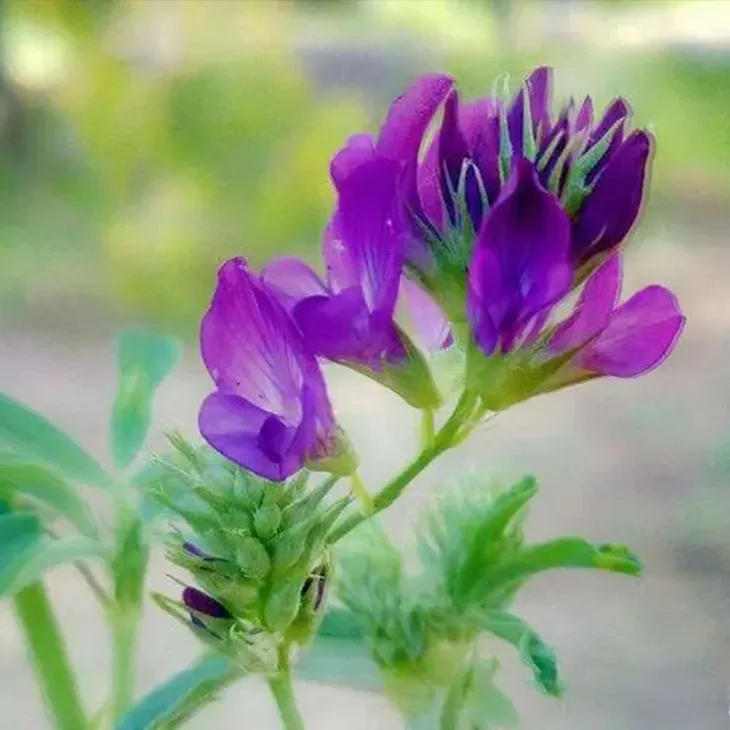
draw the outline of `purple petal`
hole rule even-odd
[[[593,104],[591,96],[586,96],[576,116],[574,128],[577,134],[591,127],[593,123]]]
[[[431,270],[433,263],[433,255],[425,238],[424,229],[430,231],[433,235],[437,235],[436,231],[432,226],[421,204],[418,188],[418,165],[415,160],[404,166],[401,176],[401,189],[403,196],[403,215],[405,223],[404,244],[404,260],[406,264],[418,271],[426,272]]]
[[[468,151],[466,143],[459,126],[459,100],[457,91],[453,91],[447,99],[444,108],[444,113],[438,138],[438,162],[440,189],[449,219],[452,223],[456,222],[454,195],[452,191],[457,191],[459,179],[464,161],[468,159]]]
[[[445,202],[443,196],[441,184],[442,178],[439,165],[440,156],[439,149],[439,141],[437,137],[430,144],[416,173],[417,190],[423,211],[428,222],[432,224],[436,229],[440,230],[444,227],[445,213]]]
[[[188,586],[183,590],[182,599],[187,608],[197,613],[220,619],[228,619],[232,618],[232,614],[219,602],[203,592],[193,587]]]
[[[355,279],[369,312],[393,312],[403,266],[404,252],[404,226],[396,192],[400,169],[396,163],[388,160],[375,159],[359,168],[350,175],[340,190],[336,220],[337,240],[346,251],[346,256],[339,260],[352,270],[347,279]],[[332,261],[328,258],[336,247],[333,243],[327,251],[329,268],[332,273]]]
[[[535,167],[524,158],[516,157],[506,186],[479,233],[469,274],[470,295],[469,310],[478,337],[482,338],[482,346],[487,352],[495,338],[501,342],[503,349],[509,351],[524,328],[534,316],[560,299],[569,289],[572,279],[572,270],[567,257],[570,239],[569,221],[559,202],[539,184]]]
[[[201,434],[208,443],[227,458],[248,470],[273,481],[282,481],[301,469],[305,462],[308,449],[314,444],[309,427],[288,425],[276,416],[261,409],[240,397],[230,394],[217,392],[208,396],[203,403],[199,416],[199,427]]]
[[[604,375],[627,378],[644,374],[660,365],[673,349],[684,327],[685,319],[674,294],[661,286],[649,286],[632,296],[629,300],[614,311],[606,328],[579,356],[578,363],[582,369]]]
[[[653,149],[653,139],[649,133],[637,130],[628,137],[607,164],[599,176],[592,191],[584,202],[573,226],[573,258],[578,263],[583,263],[593,256],[616,247],[627,237],[639,214],[644,194],[645,181]]]
[[[627,119],[631,114],[631,110],[627,101],[622,98],[617,98],[611,102],[605,111],[601,119],[592,132],[589,138],[588,145],[590,147],[603,137],[617,122]],[[622,127],[619,127],[618,133],[614,142],[617,147],[623,139]]]
[[[401,294],[411,320],[416,331],[427,350],[436,351],[448,348],[452,341],[450,324],[436,300],[419,285],[404,277],[401,282]]]
[[[497,198],[501,184],[499,173],[499,124],[497,104],[493,99],[486,98],[461,105],[459,109],[459,124],[468,148],[470,156],[479,171],[489,202],[494,203]],[[482,220],[475,220],[472,212],[475,231],[479,229]]]
[[[294,315],[307,343],[318,355],[333,361],[363,365],[373,370],[379,370],[384,360],[401,360],[404,355],[403,349],[392,323],[392,318],[378,318],[369,311],[359,290],[353,288],[332,297],[319,297],[305,300],[296,308]]]
[[[622,275],[620,256],[614,255],[596,270],[586,283],[570,317],[556,327],[549,340],[549,347],[555,352],[564,352],[582,345],[606,327],[619,298]]]
[[[561,112],[553,127],[545,136],[539,148],[538,158],[541,162],[540,179],[544,186],[547,186],[554,169],[566,149],[570,136],[570,117],[572,108],[569,104]],[[548,152],[552,144],[555,144],[547,159],[543,163],[542,159]]]
[[[278,299],[289,313],[299,301],[308,297],[327,294],[327,290],[320,278],[309,266],[299,259],[286,257],[272,260],[261,272],[261,279],[268,288],[276,293]]]
[[[595,167],[586,177],[587,184],[591,184],[610,161],[623,142],[625,121],[630,117],[631,111],[627,101],[619,97],[611,103],[606,110],[601,120],[591,133],[585,149],[589,149],[594,145],[617,123],[621,122],[613,134],[607,150]]]
[[[377,146],[378,156],[398,161],[405,162],[417,157],[424,136],[437,110],[444,101],[453,87],[454,81],[448,76],[440,74],[428,74],[419,78],[400,96],[392,104],[387,117],[380,131]]]
[[[550,108],[552,77],[552,69],[548,67],[538,67],[528,76],[523,87],[519,92],[511,106],[507,116],[508,127],[513,150],[519,154],[523,151],[525,85],[528,92],[527,101],[531,114],[533,133],[537,140],[546,132],[550,124]]]
[[[349,138],[345,146],[335,155],[330,164],[330,174],[335,185],[338,189],[354,170],[375,157],[375,143],[372,137],[366,134],[359,134]]]
[[[201,349],[203,360],[218,388],[236,395],[265,412],[277,415],[293,425],[301,420],[300,395],[303,383],[302,364],[307,358],[301,338],[296,331],[293,323],[281,306],[250,271],[242,258],[228,260],[221,268],[218,275],[218,284],[211,304],[201,323]]]

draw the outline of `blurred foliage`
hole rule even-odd
[[[654,196],[722,198],[730,193],[730,139],[724,122],[730,112],[728,58],[677,50],[658,53],[597,48],[588,37],[568,42],[550,40],[557,16],[540,3],[451,0],[381,0],[370,2],[171,0],[5,0],[0,17],[4,60],[0,73],[0,302],[14,306],[77,299],[116,306],[128,317],[150,319],[155,324],[191,336],[211,291],[217,264],[228,255],[244,253],[256,263],[271,255],[293,252],[314,257],[333,200],[327,170],[329,158],[351,133],[375,126],[389,99],[421,71],[443,68],[455,74],[467,95],[490,93],[493,80],[506,69],[517,79],[538,62],[556,66],[557,97],[592,92],[600,105],[619,93],[632,100],[639,123],[653,125],[659,138],[654,180]],[[621,3],[622,8],[643,7],[643,3]]]
[[[94,287],[101,292],[108,288],[122,298],[123,305],[172,326],[189,327],[206,304],[218,263],[226,256],[244,252],[256,262],[276,251],[316,249],[332,202],[327,171],[328,159],[351,131],[363,128],[365,114],[357,100],[342,98],[319,100],[294,59],[270,37],[266,51],[245,48],[222,54],[187,42],[186,31],[201,31],[182,22],[176,28],[181,51],[168,58],[125,58],[111,35],[116,25],[132,30],[135,21],[120,11],[140,12],[139,4],[66,2],[13,3],[6,12],[6,32],[17,63],[10,65],[22,94],[23,113],[32,116],[24,131],[30,142],[22,160],[8,152],[4,157],[3,207],[17,214],[2,221],[3,257],[22,269],[47,246],[53,258],[63,246],[79,272],[70,272],[69,286],[74,288],[93,271]],[[261,31],[258,19],[263,3],[226,3],[217,9],[233,16],[244,15]],[[184,21],[186,14],[199,15],[199,6],[174,2],[168,21]],[[40,61],[22,45],[36,43],[41,53],[55,47],[54,57],[45,59],[46,75],[39,72]],[[42,270],[40,288],[65,272]],[[26,247],[29,254],[18,259],[18,248]]]

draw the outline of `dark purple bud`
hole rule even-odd
[[[216,600],[203,592],[193,587],[186,587],[183,592],[182,599],[187,608],[196,613],[206,615],[212,618],[227,619],[233,618],[231,613],[221,604]]]
[[[314,587],[315,595],[313,607],[315,611],[319,610],[323,603],[326,591],[327,577],[327,572],[326,567],[322,565],[310,574],[305,581],[302,588],[302,595],[306,596]]]
[[[198,548],[192,543],[188,542],[183,542],[183,550],[192,556],[207,560],[212,558]]]

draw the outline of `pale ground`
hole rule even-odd
[[[668,365],[642,381],[595,383],[531,402],[499,418],[467,445],[427,472],[387,517],[389,528],[407,540],[415,513],[451,469],[470,468],[510,480],[534,471],[542,484],[531,524],[534,538],[580,533],[600,541],[628,542],[647,562],[646,578],[641,583],[620,577],[573,572],[545,576],[531,584],[518,601],[518,609],[556,649],[570,690],[563,704],[540,696],[531,686],[513,654],[505,653],[505,681],[529,730],[725,730],[729,725],[730,649],[730,571],[711,549],[693,549],[684,537],[688,529],[696,530],[692,544],[703,541],[702,527],[689,522],[692,504],[712,498],[710,513],[730,507],[730,499],[708,475],[708,465],[730,426],[730,393],[726,372],[730,340],[727,279],[728,254],[722,251],[725,220],[699,238],[687,234],[687,246],[677,246],[672,239],[642,247],[633,258],[630,286],[655,280],[670,284],[678,293],[691,320],[681,345]],[[114,379],[110,331],[98,325],[74,332],[78,319],[58,316],[28,327],[0,326],[0,388],[25,400],[59,422],[97,453],[102,453]],[[378,485],[411,455],[415,425],[411,414],[366,381],[349,376],[336,378],[335,399],[342,421],[367,458],[363,472],[369,484]],[[90,599],[70,570],[58,570],[49,579],[91,705],[101,701],[107,684],[107,652],[104,628]],[[0,730],[41,730],[47,726],[9,607],[0,605]],[[398,729],[398,720],[377,696],[302,683],[297,689],[308,726],[320,730]],[[150,604],[145,615],[139,663],[139,692],[147,691],[196,655],[195,640]],[[265,688],[253,682],[236,686],[190,724],[190,728],[265,730],[278,727]],[[209,387],[192,351],[161,392],[157,410],[158,423],[192,430],[197,402]],[[160,556],[152,568],[152,586],[174,592]]]

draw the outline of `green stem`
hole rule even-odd
[[[137,610],[121,611],[116,607],[112,607],[110,617],[110,623],[113,639],[113,675],[112,716],[116,719],[122,716],[131,705],[134,699],[136,646],[139,616]]]
[[[32,664],[47,708],[54,720],[55,727],[59,730],[82,730],[87,727],[87,721],[59,625],[43,584],[39,582],[29,586],[18,593],[14,600],[15,610],[26,639],[30,660]]]
[[[343,523],[333,530],[328,539],[331,544],[336,542],[375,514],[388,508],[399,497],[406,487],[440,455],[453,446],[465,418],[470,414],[474,407],[476,399],[474,395],[468,392],[464,392],[455,407],[450,417],[429,443],[414,460],[378,493],[374,497],[372,503],[372,510],[367,514],[362,511],[350,516]]]
[[[421,447],[423,451],[428,447],[433,440],[435,435],[435,415],[433,409],[424,409],[422,412],[421,431],[420,435],[421,441]]]
[[[288,659],[288,649],[282,649],[280,653],[279,672],[268,680],[268,684],[275,699],[284,730],[305,730],[305,726],[297,707],[294,695],[290,669]]]

